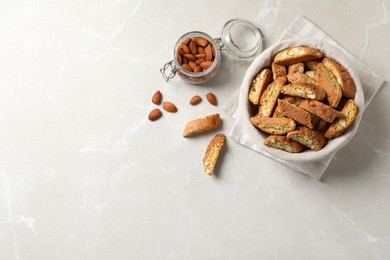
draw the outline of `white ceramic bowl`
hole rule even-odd
[[[309,39],[299,39],[296,38],[279,42],[271,46],[261,53],[252,63],[248,69],[243,80],[240,92],[239,108],[239,112],[242,117],[243,126],[247,131],[251,139],[255,144],[266,152],[278,159],[290,161],[314,161],[323,159],[330,156],[348,143],[355,134],[359,125],[364,107],[364,96],[360,80],[354,71],[348,59],[339,48],[335,46],[322,41]],[[300,153],[291,154],[281,150],[268,147],[263,144],[264,141],[269,135],[260,131],[251,123],[249,119],[252,115],[248,98],[248,94],[252,79],[263,67],[270,67],[276,53],[288,47],[293,46],[306,46],[315,48],[321,50],[326,57],[333,58],[347,69],[354,81],[356,88],[355,102],[358,108],[358,113],[353,124],[339,137],[329,140],[325,147],[319,151],[307,149]]]

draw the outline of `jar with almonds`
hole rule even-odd
[[[221,37],[213,38],[204,32],[196,31],[189,32],[181,36],[176,43],[173,54],[174,59],[166,63],[160,71],[166,83],[177,74],[183,80],[192,84],[200,84],[209,80],[215,76],[220,67],[222,56],[222,51],[226,51],[232,58],[240,60],[248,60],[252,59],[260,52],[262,45],[262,38],[261,31],[255,25],[248,21],[243,19],[230,19],[223,27]]]

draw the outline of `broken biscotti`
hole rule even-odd
[[[305,46],[294,46],[281,51],[275,55],[274,59],[270,64],[273,81],[261,86],[262,91],[255,98],[259,100],[257,114],[251,114],[250,120],[253,125],[264,133],[271,134],[264,140],[264,145],[292,153],[302,152],[306,147],[317,151],[322,149],[327,143],[327,139],[339,137],[352,124],[358,112],[357,107],[353,99],[356,91],[355,85],[348,71],[338,62],[327,57],[319,50]],[[250,89],[249,96],[259,92],[254,91],[255,87]],[[269,71],[269,67],[261,69],[259,73]],[[253,98],[249,98],[253,105],[257,105]]]
[[[183,133],[183,137],[188,137],[208,131],[216,129],[220,127],[221,125],[221,119],[219,114],[214,114],[208,116],[190,121],[186,124]]]
[[[210,142],[207,147],[203,160],[203,163],[205,172],[211,176],[213,174],[221,152],[224,146],[225,140],[226,139],[224,134],[217,134]]]

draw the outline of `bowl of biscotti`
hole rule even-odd
[[[282,160],[311,161],[323,159],[331,155],[347,144],[356,133],[364,108],[364,96],[360,81],[349,60],[339,48],[326,42],[309,39],[294,39],[282,41],[268,48],[254,60],[245,75],[240,92],[240,115],[251,140],[259,147],[272,156]]]

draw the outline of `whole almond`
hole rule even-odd
[[[183,50],[182,46],[179,46],[177,50],[177,54],[178,53],[182,55],[186,54],[185,53]]]
[[[203,47],[199,46],[198,49],[198,54],[205,54],[205,51]]]
[[[213,64],[213,61],[202,61],[204,62],[200,63],[200,66],[204,69],[206,70],[207,69]]]
[[[198,37],[196,40],[196,43],[201,46],[204,47],[206,47],[209,43],[206,39]]]
[[[199,65],[206,60],[204,59],[199,59],[194,62],[198,65]]]
[[[163,109],[167,111],[168,112],[177,112],[177,108],[173,103],[169,102],[164,102],[162,105]]]
[[[197,59],[202,59],[206,57],[206,54],[196,54],[195,57]]]
[[[184,57],[182,57],[182,63],[184,64],[188,64],[188,59]]]
[[[177,60],[180,65],[183,63],[182,58],[182,57],[178,52],[177,55]]]
[[[154,121],[159,119],[162,115],[162,112],[157,108],[155,109],[154,109],[149,113],[148,118],[150,121]]]
[[[193,55],[196,55],[197,53],[197,46],[194,41],[191,41],[189,45],[190,51]]]
[[[208,93],[207,92],[206,97],[209,103],[215,106],[217,106],[217,100],[216,96],[212,93],[210,93],[212,92]]]
[[[184,54],[184,57],[188,59],[190,61],[195,61],[196,59],[194,55],[192,54]]]
[[[186,39],[181,42],[185,44],[187,45],[191,40],[191,38],[186,38]]]
[[[205,48],[206,59],[207,61],[211,61],[213,56],[212,52],[212,48],[210,44],[208,44]]]
[[[192,72],[192,68],[188,65],[189,64],[183,63],[181,66],[186,70],[190,72]]]
[[[194,96],[193,96],[190,101],[189,103],[192,105],[196,105],[200,103],[202,100],[200,96],[198,95]]]
[[[191,61],[189,61],[188,65],[190,66],[193,71],[195,71],[195,69],[197,66],[195,62]]]
[[[189,54],[190,53],[190,49],[189,48],[186,44],[182,44],[182,46],[181,46],[183,51],[185,54]]]
[[[155,92],[152,98],[152,103],[157,104],[155,105],[159,105],[161,103],[162,99],[162,95],[160,91],[158,90],[159,91]]]
[[[201,72],[202,70],[202,66],[201,68],[198,64],[193,70],[193,72]]]

